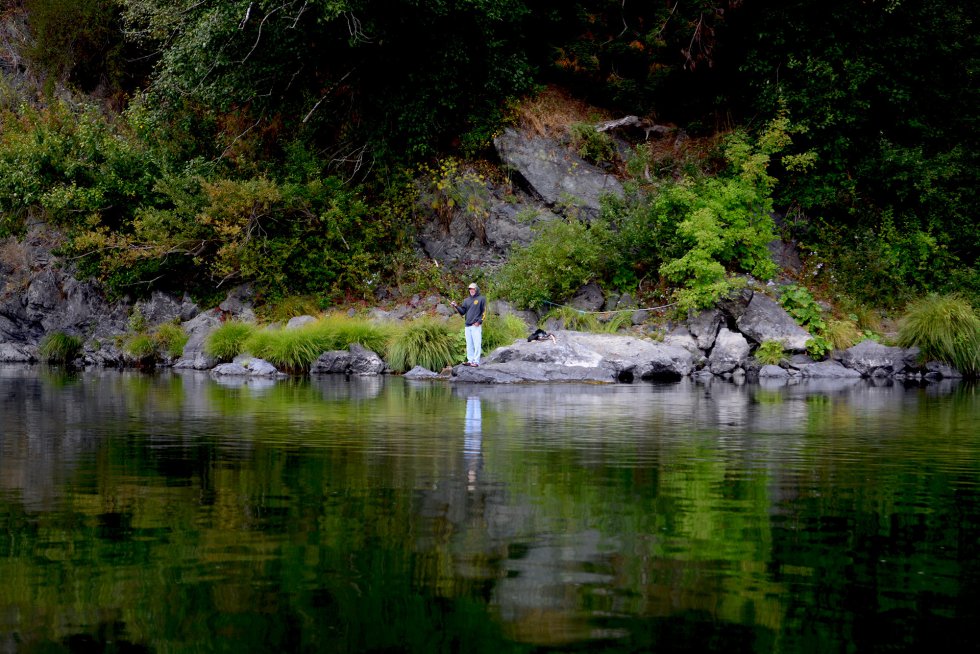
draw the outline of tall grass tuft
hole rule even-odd
[[[392,331],[388,326],[338,315],[329,315],[294,329],[267,329],[255,330],[244,343],[244,349],[253,355],[266,360],[280,368],[298,372],[308,369],[323,352],[346,349],[354,342],[383,356]]]
[[[516,340],[525,338],[530,331],[524,321],[512,313],[501,316],[489,316],[483,324],[482,335],[482,349],[484,353],[488,353],[499,347],[512,344]]]
[[[980,318],[969,302],[957,294],[941,295],[932,294],[912,303],[900,321],[898,343],[904,347],[919,347],[923,357],[948,363],[965,375],[976,376],[980,370]]]
[[[584,332],[597,333],[615,333],[632,323],[632,311],[619,311],[612,313],[607,321],[600,321],[596,313],[586,312],[567,306],[560,306],[548,314],[545,318],[555,318],[561,321],[565,329]]]
[[[229,361],[245,351],[244,345],[247,340],[256,330],[255,325],[237,321],[230,321],[224,323],[212,331],[205,339],[204,350],[206,354],[222,361]]]
[[[395,371],[404,372],[416,366],[421,366],[434,371],[438,371],[450,364],[461,354],[460,343],[461,330],[445,322],[429,318],[425,318],[411,321],[393,335],[388,345],[387,362]]]
[[[863,335],[854,322],[849,320],[841,320],[831,319],[827,321],[823,336],[832,346],[836,350],[843,350],[849,348],[859,342],[863,339]]]
[[[126,341],[123,348],[125,352],[138,361],[142,361],[150,359],[155,359],[157,354],[157,344],[151,336],[143,333],[140,333],[131,335]]]
[[[46,335],[39,345],[39,354],[42,360],[52,363],[68,364],[75,360],[81,352],[83,344],[81,337],[69,335],[62,332],[53,332]]]
[[[189,339],[189,336],[180,325],[171,322],[162,324],[155,330],[152,337],[156,344],[158,350],[166,354],[172,358],[176,358],[182,355],[184,347]]]

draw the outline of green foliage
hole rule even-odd
[[[447,158],[440,161],[437,169],[426,165],[420,166],[419,171],[424,186],[420,199],[433,209],[447,232],[454,217],[460,214],[481,241],[486,242],[485,222],[489,215],[490,195],[485,177],[474,170],[466,167],[457,159]]]
[[[126,75],[124,46],[115,3],[110,0],[25,0],[33,41],[26,49],[26,58],[47,79],[45,87],[49,94],[54,91],[55,80],[68,83],[88,93],[107,83],[118,85]]]
[[[241,350],[268,361],[279,368],[295,371],[307,370],[326,351],[346,350],[354,342],[383,356],[392,331],[391,327],[367,321],[349,318],[345,316],[331,314],[294,329],[255,329],[248,335],[241,346]]]
[[[898,342],[902,347],[919,347],[923,359],[942,361],[956,368],[965,375],[976,376],[980,370],[980,316],[974,308],[961,297],[955,294],[943,295],[931,294],[909,305],[900,322]]]
[[[41,341],[38,347],[38,352],[41,359],[49,363],[69,364],[79,356],[82,350],[83,342],[80,337],[67,334],[63,332],[58,331],[47,334]]]
[[[762,342],[755,352],[754,356],[758,361],[764,365],[779,365],[784,359],[784,345],[781,341],[775,340],[767,340]]]
[[[592,229],[577,220],[554,220],[544,224],[530,245],[513,249],[510,258],[497,276],[498,292],[523,308],[536,308],[544,305],[546,301],[561,301],[591,279],[602,267],[603,256],[600,239],[597,234],[602,228],[595,225]]]
[[[528,335],[528,326],[518,316],[511,314],[501,316],[495,315],[488,315],[482,326],[482,337],[481,344],[483,353],[488,353],[501,346],[510,345],[516,340],[524,338]]]
[[[436,372],[458,360],[466,348],[460,349],[461,331],[450,324],[439,320],[424,318],[409,322],[393,335],[387,349],[387,362],[395,371],[404,372],[416,366],[420,366]]]
[[[15,111],[0,111],[0,235],[18,233],[28,212],[45,216],[60,226],[104,230],[117,229],[130,219],[133,210],[150,192],[158,167],[151,153],[105,116],[101,110],[87,105],[74,110],[63,102],[57,101],[42,109],[22,105]]]
[[[248,339],[257,329],[254,324],[237,321],[228,321],[223,323],[209,333],[204,344],[204,352],[210,356],[222,361],[230,361],[236,356],[245,352],[245,344]]]
[[[832,349],[832,345],[823,336],[817,335],[806,341],[805,346],[807,352],[812,359],[817,360],[822,360],[829,354]]]
[[[152,336],[158,352],[161,352],[172,358],[176,358],[182,355],[184,347],[189,339],[189,336],[179,324],[171,322],[169,323],[164,323],[157,327]]]
[[[576,122],[568,126],[571,137],[571,145],[582,158],[594,164],[611,163],[616,159],[616,150],[612,138],[606,133],[597,131],[593,124]]]
[[[788,285],[781,288],[779,300],[780,304],[796,321],[813,335],[821,334],[826,329],[827,325],[823,317],[823,310],[817,303],[808,289],[797,285]]]
[[[155,359],[157,355],[157,343],[151,335],[138,333],[127,338],[123,347],[124,351],[137,361],[141,361]]]

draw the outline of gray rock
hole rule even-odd
[[[366,376],[379,375],[388,372],[387,364],[375,353],[355,343],[350,345],[347,351],[336,351],[324,352],[311,366],[310,375],[331,374],[343,374],[359,376]]]
[[[174,364],[174,368],[181,369],[207,370],[212,368],[218,363],[217,359],[204,352],[204,344],[209,333],[220,325],[221,321],[217,312],[213,310],[200,313],[192,319],[182,324],[183,329],[188,335],[188,340],[184,347],[181,358]]]
[[[963,376],[957,369],[944,363],[936,361],[930,361],[925,364],[926,377],[930,379],[953,379],[962,378]]]
[[[279,372],[271,363],[263,359],[252,357],[248,355],[238,355],[231,363],[243,366],[251,376],[262,377],[271,377],[286,376]]]
[[[773,365],[765,365],[759,370],[758,374],[759,378],[787,378],[791,375],[786,369]]]
[[[36,348],[28,345],[6,342],[0,344],[0,363],[29,363],[38,361]]]
[[[489,303],[489,310],[490,314],[500,316],[513,315],[518,317],[530,327],[537,325],[539,318],[535,311],[518,310],[513,304],[504,300],[491,300]]]
[[[230,317],[245,322],[255,322],[255,314],[252,305],[252,300],[254,297],[254,289],[249,284],[245,284],[236,287],[230,290],[224,301],[219,304],[218,309],[226,314],[226,318]]]
[[[742,334],[732,332],[726,328],[720,328],[712,350],[708,358],[708,367],[713,374],[718,375],[732,371],[736,368],[742,367],[748,358],[750,350],[749,344]]]
[[[713,347],[719,330],[724,321],[724,317],[719,309],[708,309],[692,317],[689,317],[687,321],[687,327],[690,333],[696,340],[697,345],[701,350],[708,351]]]
[[[605,299],[601,290],[595,282],[589,282],[578,290],[568,302],[570,306],[583,311],[599,311],[605,302]]]
[[[347,374],[350,367],[351,355],[349,351],[329,351],[321,354],[315,362],[310,366],[310,375],[329,374]]]
[[[149,299],[138,301],[134,306],[134,311],[139,311],[145,320],[148,328],[172,321],[187,322],[199,313],[198,307],[186,296],[180,300],[169,294],[154,290]]]
[[[846,368],[837,361],[828,360],[800,367],[801,376],[808,378],[838,379],[851,378],[860,378],[861,374],[858,371]]]
[[[785,350],[791,352],[806,352],[806,343],[812,336],[795,321],[776,301],[761,293],[754,293],[741,316],[735,321],[740,332],[757,343],[771,340],[781,342]]]
[[[919,351],[886,346],[871,340],[865,340],[852,347],[835,354],[835,358],[846,367],[854,370],[866,377],[879,376],[888,376],[893,374],[909,372],[917,368],[916,359]]]
[[[716,306],[721,309],[722,313],[736,321],[744,314],[754,294],[752,290],[748,288],[743,288],[730,293],[716,302]]]
[[[679,347],[647,341],[632,337],[607,334],[591,334],[569,331],[557,331],[555,340],[527,342],[519,341],[512,345],[499,348],[488,356],[480,368],[474,369],[463,366],[456,368],[454,379],[462,381],[477,381],[503,383],[550,381],[629,382],[639,379],[678,379],[690,373],[693,367],[693,358],[691,353]]]
[[[623,196],[623,189],[618,179],[583,160],[578,155],[549,138],[522,134],[512,129],[508,129],[493,141],[503,164],[514,169],[548,205],[573,214],[578,210],[588,219],[598,216],[600,209],[600,197],[605,194]],[[571,208],[567,206],[570,200],[575,206]]]
[[[406,379],[415,380],[438,379],[444,379],[445,377],[428,369],[421,366],[416,366],[402,375]]]
[[[290,318],[284,328],[287,330],[296,329],[310,323],[316,322],[317,319],[314,316],[306,315],[298,316]]]

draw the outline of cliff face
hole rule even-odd
[[[80,281],[52,253],[59,240],[58,234],[43,227],[35,227],[21,242],[11,237],[0,243],[0,361],[32,361],[37,359],[37,347],[44,335],[55,332],[81,337],[86,343],[86,350],[102,352],[97,358],[100,363],[107,363],[118,357],[118,348],[113,345],[113,337],[125,332],[130,307],[127,301],[109,302],[98,284],[92,281]]]

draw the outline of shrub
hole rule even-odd
[[[822,360],[829,354],[832,348],[830,343],[822,336],[817,335],[806,341],[805,345],[808,355],[815,360]]]
[[[755,358],[764,365],[777,365],[784,360],[784,347],[783,343],[777,340],[766,340],[761,343],[755,353]]]
[[[415,366],[422,366],[430,370],[437,371],[459,359],[465,350],[460,348],[461,331],[444,322],[432,319],[419,319],[410,323],[394,334],[388,346],[388,364],[396,371],[404,372]]]
[[[82,351],[83,342],[80,337],[69,335],[62,332],[52,332],[44,337],[39,345],[38,351],[41,359],[49,363],[68,364],[75,360]]]
[[[600,164],[604,162],[612,162],[616,157],[616,152],[613,140],[607,133],[597,131],[594,124],[579,122],[569,125],[569,131],[571,136],[572,146],[583,159],[595,164]]]
[[[957,294],[941,295],[931,294],[910,305],[900,321],[898,343],[903,347],[919,347],[923,358],[938,360],[952,365],[965,375],[976,376],[980,368],[980,317],[972,306]]]
[[[595,225],[592,229],[577,220],[554,220],[544,224],[531,244],[526,247],[515,247],[509,260],[501,270],[497,278],[498,290],[502,296],[509,298],[522,308],[537,308],[549,301],[558,301],[565,298],[591,279],[601,267],[603,259],[601,246],[596,231],[602,229]]]
[[[244,345],[248,338],[257,330],[253,324],[236,321],[230,321],[224,323],[210,333],[205,340],[204,349],[205,353],[219,360],[228,361],[245,351]]]
[[[782,290],[779,300],[780,305],[802,326],[808,330],[813,336],[823,333],[827,326],[822,316],[823,310],[816,302],[809,290],[803,287],[795,285],[786,285]]]

